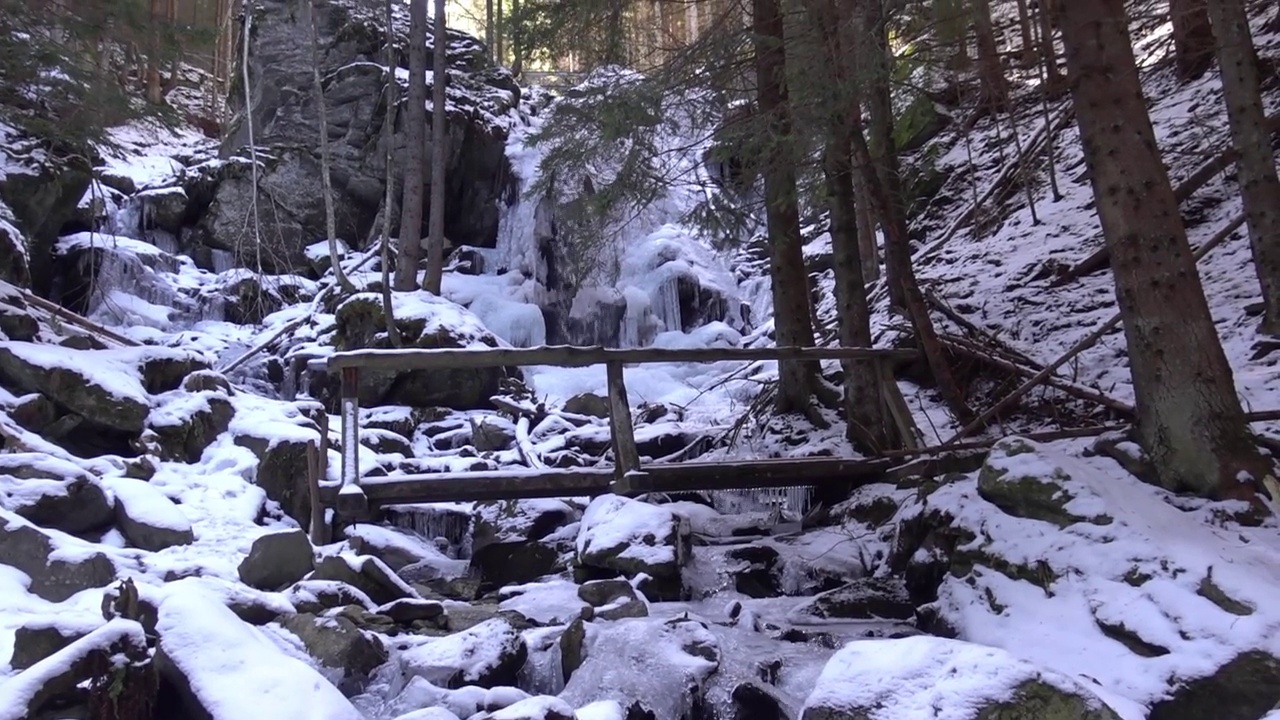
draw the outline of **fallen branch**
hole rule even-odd
[[[522,413],[516,423],[516,447],[521,457],[527,466],[533,469],[546,469],[546,465],[541,459],[533,446],[529,435],[530,425],[530,416]]]
[[[143,344],[118,334],[102,325],[38,296],[27,290],[11,285],[27,303],[56,317],[61,321],[77,326],[100,338],[104,338],[119,345],[127,347],[138,347]]]
[[[1044,384],[1077,398],[1098,404],[1125,416],[1132,416],[1134,411],[1133,406],[1113,398],[1100,391],[1050,375],[1045,379]],[[976,360],[990,364],[1023,377],[1034,377],[1039,373],[1034,369],[1021,366],[985,352],[979,347],[960,338],[944,338],[944,343],[955,352],[972,357]]]
[[[1234,147],[1229,147],[1204,164],[1185,179],[1174,189],[1175,198],[1179,204],[1190,198],[1213,178],[1238,160],[1238,153]],[[1052,281],[1049,287],[1060,287],[1086,276],[1107,268],[1110,261],[1109,250],[1105,245],[1074,265]],[[1273,134],[1280,132],[1280,113],[1267,118],[1268,131]]]
[[[1079,341],[1058,358],[980,415],[945,442],[943,446],[950,446],[960,439],[983,427],[994,417],[1008,408],[1037,386],[1043,384],[1056,370],[1093,345],[1121,323],[1122,317],[1118,311],[1114,316],[1087,336]],[[1245,221],[1243,213],[1238,215],[1213,237],[1196,250],[1193,260],[1198,261],[1223,242]]]

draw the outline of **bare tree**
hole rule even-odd
[[[1044,76],[1042,80],[1045,95],[1056,96],[1066,87],[1058,65],[1058,57],[1055,46],[1053,14],[1057,0],[1034,0],[1031,10],[1036,17],[1038,30],[1038,44]]]
[[[989,0],[970,0],[973,25],[975,33],[978,56],[978,71],[981,91],[980,112],[998,112],[1004,109],[1008,100],[1008,89],[995,37]]]
[[[410,0],[409,67],[408,103],[405,118],[406,151],[404,161],[398,252],[394,284],[396,291],[416,290],[419,264],[422,254],[422,233],[424,182],[424,148],[426,141],[426,84],[427,0]]]
[[[315,16],[315,0],[308,0],[307,7],[313,70],[313,80],[317,101],[320,141],[322,190],[324,198],[328,250],[336,280],[342,290],[349,293],[355,293],[355,287],[347,277],[342,267],[336,232],[335,207],[331,175],[331,152],[328,134],[327,107],[321,73],[321,60]]]
[[[382,212],[382,228],[380,244],[381,292],[385,326],[389,342],[393,348],[401,347],[401,338],[395,321],[392,294],[392,283],[390,241],[393,214],[395,210],[394,169],[396,108],[398,104],[398,82],[395,71],[398,66],[396,54],[393,18],[393,0],[386,0],[385,5],[386,30],[385,35],[386,89],[386,109],[382,138],[385,155],[385,185]]]
[[[1260,455],[1250,434],[1235,389],[1232,373],[1216,333],[1169,179],[1159,152],[1136,69],[1123,0],[1070,0],[1061,5],[1061,22],[1075,110],[1102,228],[1110,252],[1118,302],[1122,314],[1135,393],[1139,438],[1162,482],[1169,489],[1190,490],[1210,497],[1253,498],[1261,480],[1271,472],[1271,463]]]
[[[441,293],[445,236],[446,169],[448,156],[447,139],[447,113],[446,90],[448,79],[447,54],[447,32],[445,22],[445,0],[435,0],[434,19],[434,44],[432,106],[431,190],[427,268],[423,288],[437,295]]]
[[[1217,40],[1217,52],[1233,145],[1238,152],[1239,181],[1256,270],[1261,286],[1264,303],[1263,332],[1280,335],[1280,187],[1261,92],[1261,75],[1249,25],[1249,19],[1243,0],[1210,0],[1208,6]]]

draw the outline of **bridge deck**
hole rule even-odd
[[[364,478],[360,486],[371,508],[390,504],[532,498],[591,496],[612,492],[633,495],[654,492],[712,491],[822,485],[829,483],[863,484],[897,480],[916,473],[933,474],[940,470],[969,471],[977,468],[985,452],[965,451],[921,462],[903,464],[901,459],[888,458],[868,459],[829,458],[771,459],[743,462],[693,462],[647,465],[617,481],[614,468],[544,469],[435,473]],[[327,505],[340,504],[340,484],[323,485],[320,499]]]

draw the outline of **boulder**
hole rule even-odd
[[[1121,720],[1119,716],[1082,684],[1066,676],[1036,667],[1001,649],[945,639],[919,636],[901,639],[853,641],[837,652],[826,664],[804,706],[802,720],[870,720],[885,717],[884,708],[895,708],[892,717],[916,717],[911,708],[946,707],[954,720]]]
[[[350,620],[344,617],[321,618],[310,614],[299,614],[281,619],[281,624],[288,631],[299,638],[309,654],[322,665],[330,669],[343,671],[343,679],[338,688],[348,697],[362,692],[374,670],[387,661],[388,653],[380,640],[356,627]]]
[[[428,621],[439,626],[447,625],[447,619],[444,605],[437,601],[411,598],[407,598],[391,602],[377,608],[376,613],[387,617],[401,625],[409,625],[421,621]]]
[[[565,413],[601,418],[609,418],[610,410],[608,400],[600,395],[589,393],[581,393],[566,400],[563,409]]]
[[[113,503],[104,490],[100,482],[78,466],[41,453],[11,453],[0,455],[0,506],[40,526],[74,534],[86,533],[102,529],[111,523],[116,515]]]
[[[594,607],[594,618],[602,620],[615,620],[627,617],[648,617],[648,605],[639,597],[630,583],[624,580],[614,579],[588,581],[578,588],[578,598]]]
[[[516,686],[517,674],[527,661],[528,649],[519,631],[507,619],[493,618],[455,634],[434,640],[402,652],[399,656],[403,675],[420,677],[441,688],[455,688],[468,685],[490,688],[506,685]]]
[[[366,523],[349,525],[344,531],[351,547],[357,554],[377,557],[389,568],[409,581],[419,581],[465,572],[466,561],[452,559],[443,554],[433,541],[426,540],[410,530]]]
[[[12,670],[19,671],[26,669],[59,651],[91,632],[95,628],[67,622],[60,619],[49,618],[29,621],[15,630],[13,640],[13,649],[9,664]]]
[[[147,424],[156,435],[160,448],[165,454],[164,459],[195,463],[199,461],[205,449],[229,428],[234,415],[234,408],[229,399],[220,392],[202,391],[194,393],[183,393],[152,412]]]
[[[254,93],[246,114],[242,97],[229,100],[234,118],[224,133],[222,156],[227,157],[247,146],[249,129],[243,118],[250,117],[264,167],[259,174],[258,205],[274,209],[263,215],[264,259],[273,271],[310,272],[311,264],[306,249],[325,234],[325,217],[318,154],[311,139],[319,138],[311,46],[295,40],[311,32],[289,0],[266,0],[255,15],[249,70],[261,92]],[[316,6],[315,23],[329,130],[337,236],[348,239],[366,237],[376,217],[385,182],[384,112],[379,99],[386,96],[384,75],[378,68],[386,32],[382,12],[366,3],[344,0]],[[517,105],[520,90],[507,70],[491,66],[478,40],[451,29],[447,49],[452,91],[447,127],[448,146],[445,233],[454,243],[493,247],[496,242],[500,202],[509,197],[515,182],[505,152],[506,126],[497,120]],[[244,260],[256,257],[239,238],[255,192],[250,175],[239,168],[223,177],[200,224],[205,244],[242,254]],[[398,48],[407,42],[407,18],[397,15],[393,30]],[[407,143],[407,132],[401,127],[393,135],[393,153],[402,158]],[[395,163],[395,173],[402,173],[402,163]],[[298,146],[300,137],[312,145]]]
[[[481,581],[481,591],[532,582],[555,571],[560,564],[563,556],[562,551],[553,544],[530,541],[491,543],[472,553],[471,568],[478,573]]]
[[[0,273],[15,284],[23,286],[29,283],[40,294],[48,293],[53,278],[51,263],[52,249],[65,223],[75,216],[78,205],[92,181],[91,152],[65,147],[56,150],[50,147],[47,138],[16,138],[6,133],[4,140],[10,161],[6,163],[5,174],[0,180],[0,233],[8,242],[0,242]],[[26,248],[20,241],[25,238]]]
[[[25,342],[30,342],[35,340],[40,330],[40,322],[28,307],[26,302],[14,287],[0,288],[0,331],[10,340]],[[4,238],[0,237],[0,255],[3,254],[2,246]],[[3,225],[0,221],[0,233],[3,233]]]
[[[491,720],[575,720],[577,716],[573,707],[559,698],[552,696],[535,696],[519,701],[504,708],[479,716]]]
[[[15,514],[0,509],[0,562],[23,572],[30,577],[29,591],[50,602],[61,602],[82,591],[107,586],[116,579],[116,568],[110,559],[90,545],[66,536],[57,538],[37,528]],[[54,554],[56,550],[74,545],[74,552]]]
[[[473,409],[490,407],[489,398],[499,393],[502,379],[521,376],[517,368],[489,368],[457,367],[449,369],[410,371],[365,370],[360,373],[359,398],[361,406],[403,405]],[[497,348],[501,343],[474,315],[460,305],[424,292],[396,293],[393,297],[393,313],[404,348],[444,349]],[[336,311],[335,343],[338,350],[390,347],[386,334],[381,295],[366,291],[341,302]],[[336,409],[339,386],[336,376],[327,376],[326,382],[319,386],[320,397]]]
[[[1255,650],[1242,653],[1206,676],[1182,681],[1172,692],[1171,696],[1152,705],[1148,720],[1189,720],[1207,718],[1218,720],[1256,720],[1280,705],[1280,660],[1267,653]]]
[[[238,566],[238,575],[242,583],[261,590],[274,591],[297,582],[313,570],[314,562],[312,545],[306,533],[299,528],[265,533],[254,540],[247,555]]]
[[[821,593],[795,608],[790,615],[794,619],[815,619],[830,620],[841,619],[864,620],[908,620],[914,617],[915,609],[903,581],[896,578],[862,578],[836,589]]]
[[[775,548],[765,545],[747,545],[733,548],[726,552],[726,559],[738,562],[729,571],[733,578],[735,591],[752,598],[763,598],[778,597],[784,594],[783,590],[780,555]]]
[[[1040,452],[1037,444],[1024,438],[1013,437],[1003,439],[994,446],[978,475],[978,491],[982,497],[1010,515],[1041,520],[1063,527],[1079,522],[1103,525],[1113,522],[1100,500],[1089,493],[1062,468],[1054,465]]]
[[[303,580],[295,583],[282,592],[299,613],[321,614],[336,608],[355,606],[372,611],[376,606],[368,596],[356,588],[338,581],[314,580]]]
[[[558,499],[486,500],[475,504],[472,517],[472,549],[473,553],[490,544],[497,543],[524,542],[542,540],[557,530],[578,520],[581,514],[576,507]]]
[[[0,343],[0,376],[9,386],[46,395],[66,411],[76,414],[97,425],[135,435],[143,430],[150,408],[146,392],[136,377],[111,360],[110,351],[81,351],[23,343]]]
[[[259,462],[254,480],[255,484],[263,489],[269,499],[279,504],[283,512],[305,528],[310,522],[310,491],[307,479],[309,470],[307,459],[307,446],[312,439],[305,430],[296,426],[245,427],[236,423],[234,443],[250,450],[258,457]],[[283,432],[273,433],[277,428]]]
[[[732,720],[790,720],[791,716],[782,700],[773,692],[754,682],[744,682],[735,687],[730,695],[733,705]]]
[[[479,420],[473,418],[471,422],[472,436],[472,444],[478,452],[496,452],[509,449],[515,444],[516,436],[516,431],[514,423],[499,417],[487,417]]]
[[[30,285],[29,258],[27,250],[27,241],[16,224],[17,220],[0,192],[0,279],[19,287],[26,287]]]
[[[616,495],[604,495],[593,500],[584,513],[576,543],[577,563],[581,566],[612,571],[634,578],[642,573],[656,580],[665,580],[671,584],[654,586],[655,593],[649,599],[662,600],[678,600],[683,593],[680,587],[680,573],[689,556],[691,539],[688,521],[667,509]]]
[[[381,605],[407,598],[418,598],[417,593],[402,581],[381,561],[374,557],[347,555],[328,556],[318,563],[309,579],[316,580],[335,580],[351,585],[369,597],[374,603]]]
[[[134,547],[150,551],[160,551],[172,546],[191,544],[195,538],[190,521],[182,511],[164,494],[144,481],[131,478],[110,478],[108,487],[116,495],[116,523],[126,540]]]

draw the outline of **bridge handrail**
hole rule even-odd
[[[582,367],[603,364],[695,363],[733,361],[780,361],[859,360],[880,359],[909,360],[918,356],[918,351],[906,349],[831,347],[700,348],[633,348],[619,349],[596,346],[542,346],[527,348],[401,349],[374,349],[343,351],[330,355],[326,363],[331,371],[355,367],[374,370],[427,370],[460,367],[490,367],[542,365],[564,367]]]

